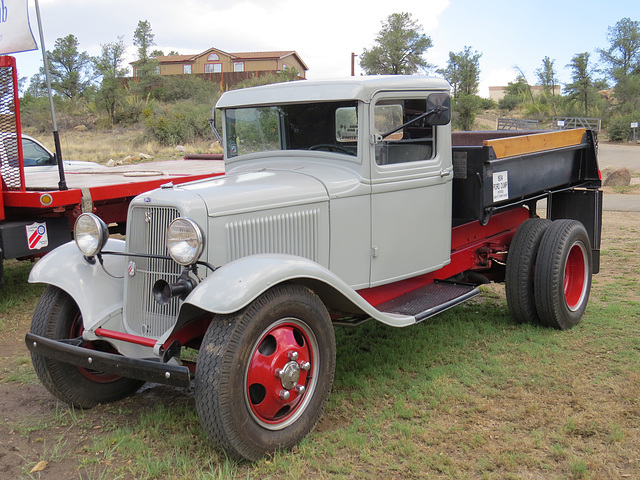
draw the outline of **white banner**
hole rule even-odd
[[[0,54],[8,54],[38,49],[30,27],[28,13],[28,5],[27,0],[0,0]]]

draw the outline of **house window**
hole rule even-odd
[[[186,65],[183,65],[183,74],[191,74],[192,72],[192,65],[188,64],[184,64]]]
[[[140,76],[139,75],[139,68],[134,68],[133,76],[136,77]]]
[[[234,72],[243,72],[244,70],[244,62],[234,62],[233,67],[234,65]]]
[[[220,63],[208,63],[206,64],[205,65],[205,73],[221,73],[222,71],[222,64]]]
[[[207,58],[207,60],[211,61],[215,61],[219,60],[219,58],[218,54],[214,53],[210,53]]]

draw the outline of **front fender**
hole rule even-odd
[[[182,324],[191,309],[187,306],[195,307],[200,310],[218,314],[230,314],[238,311],[245,307],[267,290],[280,283],[297,280],[305,283],[322,284],[328,286],[338,295],[364,313],[384,323],[395,326],[403,326],[415,323],[414,317],[399,315],[391,315],[380,312],[363,299],[360,295],[341,279],[329,270],[318,264],[305,258],[286,254],[260,254],[240,258],[219,268],[198,285],[184,301],[178,325]]]
[[[73,241],[60,246],[47,254],[35,264],[30,273],[29,283],[46,283],[62,289],[74,299],[82,313],[85,329],[89,329],[101,319],[115,311],[121,309],[123,304],[124,283],[123,278],[113,278],[122,275],[126,272],[124,256],[107,255],[103,256],[104,270],[98,262],[91,264],[86,260]],[[110,238],[106,245],[105,250],[125,252],[125,241]],[[105,270],[114,276],[108,275]]]

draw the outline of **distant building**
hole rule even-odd
[[[157,75],[195,75],[220,83],[226,87],[252,77],[278,73],[287,68],[293,68],[297,70],[299,79],[306,78],[307,67],[296,51],[275,51],[230,53],[214,48],[210,48],[201,53],[186,55],[159,56],[155,58],[158,62]],[[138,61],[131,62],[134,77],[138,76]]]
[[[497,102],[504,98],[507,92],[507,86],[489,86],[489,98]],[[534,96],[537,96],[541,95],[544,89],[543,86],[535,85],[530,87]],[[562,86],[558,85],[554,85],[552,95],[561,95]]]

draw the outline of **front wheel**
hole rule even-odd
[[[297,285],[280,285],[266,292],[243,310],[231,315],[219,315],[214,318],[204,337],[198,357],[195,390],[196,406],[202,426],[212,440],[234,458],[255,460],[280,448],[290,448],[304,438],[319,420],[331,390],[335,367],[335,338],[328,311],[318,297],[307,288]]]
[[[548,326],[564,330],[571,328],[580,322],[587,305],[590,292],[592,273],[592,256],[590,242],[586,230],[580,222],[573,220],[556,220],[547,229],[541,241],[537,257],[534,289],[535,293],[536,309],[542,322]]]
[[[90,408],[100,403],[109,403],[126,397],[136,392],[144,383],[143,381],[122,377],[71,365],[51,358],[47,358],[32,352],[31,356],[35,372],[43,385],[56,397],[68,404],[84,408]],[[31,333],[50,339],[67,339],[81,337],[83,330],[82,316],[76,303],[65,291],[50,285],[42,295],[32,318]],[[85,348],[113,351],[105,342],[87,343]]]

